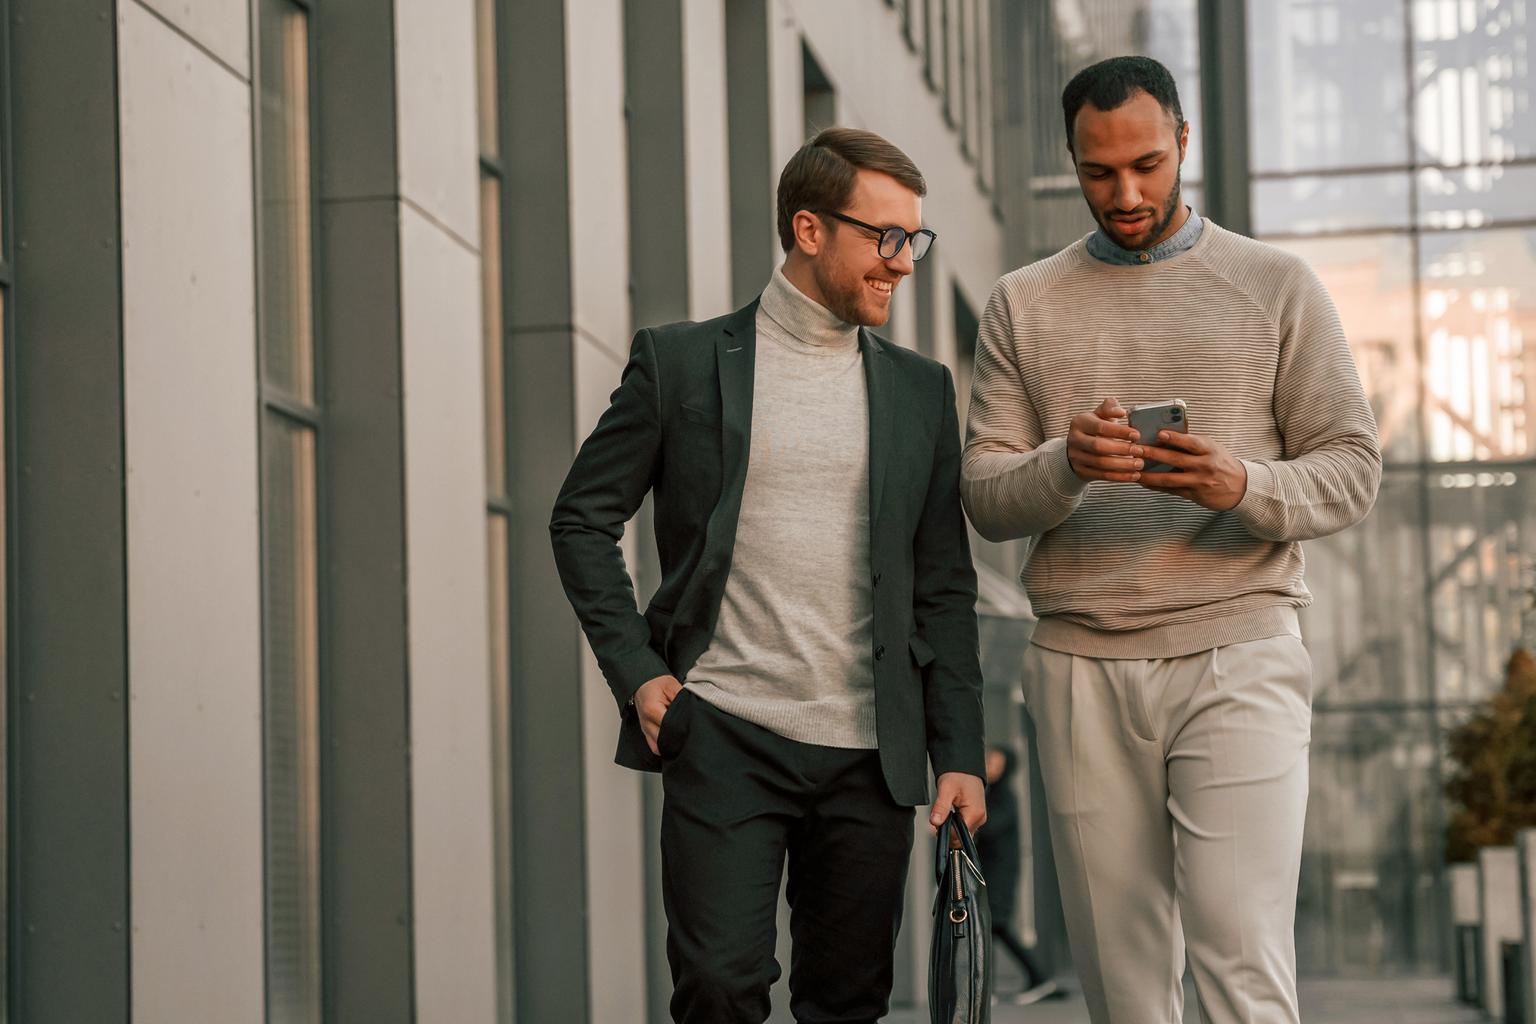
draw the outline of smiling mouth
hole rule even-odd
[[[888,297],[892,295],[895,283],[876,279],[867,279],[867,282],[876,293]]]

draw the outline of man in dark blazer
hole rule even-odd
[[[900,149],[870,132],[828,128],[792,157],[778,184],[778,228],[786,259],[756,302],[721,319],[640,330],[612,403],[579,452],[555,506],[550,530],[562,582],[621,710],[618,764],[663,774],[662,857],[675,1020],[692,1024],[760,1023],[769,1015],[777,898],[787,859],[792,938],[791,1011],[800,1024],[874,1022],[887,1011],[916,804],[928,803],[928,761],[938,779],[930,826],[957,810],[973,830],[986,819],[975,579],[958,492],[960,446],[952,379],[942,365],[882,341],[863,328],[886,323],[893,291],[934,239],[921,225],[922,176]],[[618,540],[648,491],[654,495],[656,541],[664,577],[644,614],[639,613]]]

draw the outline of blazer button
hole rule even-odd
[[[878,571],[874,574],[872,582],[874,586],[878,586],[882,579],[882,573]]]
[[[874,654],[875,660],[882,660],[885,652],[885,645],[880,645],[875,648]]]

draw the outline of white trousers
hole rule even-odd
[[[1100,660],[1031,647],[1025,661],[1024,696],[1035,726],[1070,945],[1093,1024],[1178,1024],[1182,1019],[1186,948],[1206,1024],[1299,1024],[1295,974],[1294,917],[1307,795],[1311,708],[1311,661],[1299,638],[1283,635],[1166,660]]]

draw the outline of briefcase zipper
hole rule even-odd
[[[962,853],[958,850],[951,850],[951,868],[954,878],[954,903],[949,913],[954,935],[958,937],[965,935],[965,924],[969,916],[961,866]]]

